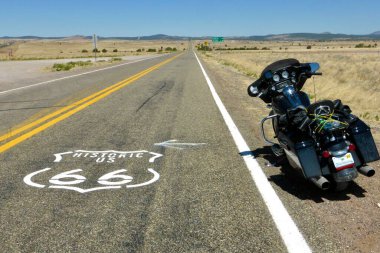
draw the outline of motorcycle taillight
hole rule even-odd
[[[322,157],[325,158],[329,158],[330,156],[330,152],[328,151],[323,151],[322,153]]]
[[[351,143],[352,144],[349,144],[348,150],[351,151],[355,151],[356,150],[356,146],[355,145]]]

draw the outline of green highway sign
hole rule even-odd
[[[216,43],[220,42],[224,42],[224,37],[213,37],[212,40],[212,42],[216,42]]]

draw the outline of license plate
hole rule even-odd
[[[354,165],[354,161],[351,153],[348,153],[343,156],[339,157],[332,157],[332,160],[336,169],[338,170],[342,170],[348,168],[352,168]]]

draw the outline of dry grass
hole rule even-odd
[[[67,58],[92,57],[93,44],[91,40],[75,39],[71,40],[0,40],[0,60],[16,60],[39,59],[54,59]],[[149,48],[153,48],[158,51],[163,47],[164,51],[166,47],[175,47],[178,51],[182,51],[183,49],[188,47],[187,42],[181,41],[136,41],[114,40],[100,40],[97,44],[98,50],[106,49],[107,53],[98,53],[99,56],[112,56],[114,57],[128,55],[134,55],[149,54],[146,52]],[[135,52],[139,49],[144,49],[143,52]],[[12,50],[13,57],[8,56]],[[83,53],[84,48],[89,53]],[[118,52],[113,52],[116,48]]]
[[[252,77],[252,80],[256,79],[260,74],[264,67],[275,61],[286,58],[295,58],[302,62],[318,62],[321,66],[320,72],[323,72],[323,76],[315,77],[314,81],[316,89],[317,99],[335,99],[339,98],[351,107],[354,113],[365,119],[376,123],[380,122],[379,100],[380,92],[380,56],[378,48],[373,48],[357,49],[353,47],[360,42],[331,42],[327,43],[313,42],[290,42],[284,43],[274,42],[274,43],[264,45],[271,48],[277,48],[276,50],[264,51],[260,50],[256,51],[248,50],[226,51],[217,51],[207,52],[205,55],[221,64],[233,67],[240,72]],[[309,80],[306,84],[304,90],[310,94],[314,94],[313,80]],[[256,43],[245,44],[242,42],[235,42],[235,46],[232,42],[227,42],[228,47],[242,46],[253,47]],[[306,44],[313,45],[311,50],[306,49]],[[259,48],[263,47],[262,42],[256,42]],[[363,42],[366,44],[373,44],[376,42]],[[289,50],[283,50],[286,46]],[[300,47],[298,43],[303,43]]]

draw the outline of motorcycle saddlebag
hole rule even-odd
[[[349,129],[351,135],[355,145],[356,145],[357,149],[358,156],[366,163],[378,160],[380,159],[378,151],[369,126],[359,119],[353,123],[352,124]]]
[[[320,165],[315,148],[315,142],[311,140],[304,140],[306,141],[302,141],[295,143],[295,147],[296,153],[302,167],[302,168],[305,178],[309,179],[309,178],[321,176],[321,169]]]

